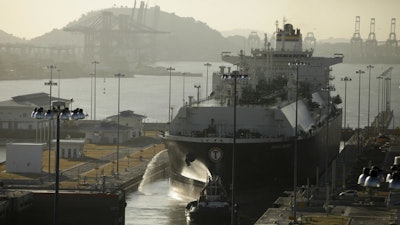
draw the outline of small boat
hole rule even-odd
[[[187,218],[191,221],[230,221],[231,213],[231,205],[228,199],[227,193],[222,184],[220,179],[217,175],[216,177],[209,177],[208,181],[200,193],[200,197],[197,201],[193,201],[188,203],[185,209],[185,214]]]

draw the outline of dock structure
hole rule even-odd
[[[371,126],[354,133],[350,139],[346,140],[346,144],[336,159],[332,162],[327,171],[313,185],[301,186],[296,189],[298,198],[296,202],[297,206],[297,218],[293,218],[293,190],[285,192],[274,203],[257,221],[255,225],[280,224],[317,224],[321,225],[328,224],[344,225],[400,224],[400,207],[398,203],[400,199],[399,191],[389,189],[389,183],[383,180],[390,171],[392,165],[397,165],[395,157],[400,155],[400,128],[389,129],[394,112],[385,110],[378,114]],[[379,187],[371,187],[358,184],[358,178],[365,168],[379,168],[381,180]],[[350,196],[342,196],[338,194],[347,190],[355,190],[357,194]]]
[[[297,224],[322,225],[362,225],[391,224],[396,224],[397,212],[397,208],[387,208],[383,197],[375,197],[372,199],[367,193],[360,193],[360,196],[355,199],[338,199],[331,202],[331,205],[323,207],[323,203],[325,200],[325,194],[322,190],[311,200],[297,202],[299,211],[297,220]],[[258,225],[281,224],[293,224],[294,220],[292,217],[292,199],[291,195],[286,197],[281,197],[276,201],[280,203],[275,205],[276,208],[269,208],[258,220],[255,224]]]
[[[119,157],[119,175],[116,174],[116,147],[111,145],[104,146],[91,144],[85,144],[84,157],[77,159],[60,159],[59,207],[58,220],[62,224],[73,224],[120,225],[125,224],[125,209],[126,205],[125,198],[126,193],[137,190],[145,174],[147,167],[155,155],[161,155],[165,158],[158,159],[159,163],[151,163],[153,170],[146,172],[146,177],[151,180],[164,178],[168,176],[167,160],[163,144],[151,144],[139,147],[121,147]],[[43,151],[43,156],[47,159],[43,160],[42,173],[36,174],[7,173],[5,163],[0,164],[0,179],[1,183],[0,192],[0,224],[28,224],[16,222],[16,216],[23,213],[25,219],[35,224],[53,224],[54,198],[54,168],[50,172],[51,176],[49,179],[46,162],[49,155],[47,151]],[[21,203],[26,202],[24,210],[20,207],[16,209],[16,203]],[[55,156],[51,152],[50,156],[53,161]]]

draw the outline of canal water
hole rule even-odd
[[[184,225],[188,224],[185,218],[184,211],[187,201],[179,198],[172,193],[169,192],[169,181],[167,179],[145,184],[139,191],[128,194],[127,199],[127,206],[125,211],[126,215],[126,225],[152,225],[156,224],[173,225]]]

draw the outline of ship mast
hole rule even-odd
[[[286,33],[284,29],[286,23],[286,19],[287,18],[283,17],[283,23],[282,27],[283,25],[282,40],[282,46],[281,51],[284,51],[285,49],[285,35]]]

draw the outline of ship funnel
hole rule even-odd
[[[193,96],[188,96],[189,100],[189,106],[192,106],[193,102]]]

